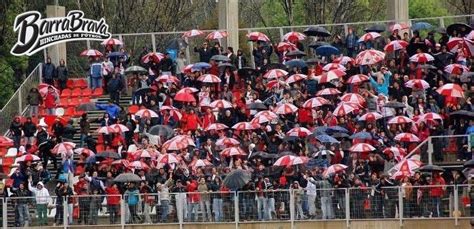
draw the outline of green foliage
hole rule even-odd
[[[409,0],[409,17],[412,18],[418,18],[431,17],[444,16],[448,15],[448,11],[446,7],[444,7],[441,3],[441,1],[435,0]]]
[[[4,58],[0,58],[0,107],[3,107],[4,105],[13,94],[14,92],[14,72],[11,65]]]

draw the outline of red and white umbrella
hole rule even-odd
[[[194,29],[187,31],[184,33],[183,33],[182,37],[184,38],[188,38],[198,36],[204,35],[204,32],[200,30]]]
[[[206,40],[211,40],[220,39],[224,38],[228,36],[228,33],[225,31],[215,31],[210,33],[206,36]]]
[[[334,109],[333,114],[337,116],[344,116],[352,112],[357,109],[358,109],[357,105],[356,105],[352,103],[343,103],[345,102],[341,103]]]
[[[351,57],[345,56],[341,56],[336,58],[333,61],[333,63],[341,64],[342,65],[347,65],[345,64],[350,63],[354,64],[356,60]]]
[[[384,117],[379,113],[375,112],[369,112],[365,114],[358,118],[360,119],[357,120],[361,121],[365,121],[372,122],[382,118]]]
[[[321,90],[316,93],[317,96],[322,96],[341,94],[341,93],[338,89],[334,88],[326,88]]]
[[[295,127],[291,129],[286,133],[286,135],[291,136],[298,137],[302,137],[302,138],[307,136],[311,134],[312,132],[306,128],[304,127]]]
[[[287,33],[283,36],[283,40],[286,41],[300,41],[305,39],[307,37],[303,34],[298,32],[293,32],[295,31]]]
[[[50,85],[45,83],[40,83],[37,87],[39,92],[41,95],[41,96],[45,97],[48,93],[49,87],[52,87],[56,94],[57,93],[59,96],[59,90],[53,86]]]
[[[277,46],[277,50],[280,52],[287,51],[296,50],[297,48],[295,44],[288,42],[279,42]]]
[[[211,74],[205,74],[201,76],[196,80],[206,83],[220,83],[221,81],[221,80],[218,76]]]
[[[391,26],[391,31],[394,32],[396,30],[401,31],[399,30],[408,29],[409,27],[409,26],[405,24],[401,23],[403,24],[399,24],[397,23]]]
[[[369,77],[367,75],[361,74],[357,74],[352,76],[346,81],[348,84],[357,84],[367,81],[369,81]]]
[[[472,31],[468,34],[466,35],[466,39],[473,40],[474,40],[474,30]]]
[[[290,114],[294,113],[298,111],[298,108],[294,105],[290,103],[285,103],[276,107],[274,111],[276,114],[287,115],[285,114]]]
[[[343,171],[349,167],[343,164],[335,164],[330,166],[321,174],[325,177],[329,177],[330,175],[338,173]]]
[[[221,150],[221,155],[226,157],[233,156],[243,156],[248,155],[239,147],[231,147],[227,148],[222,151]]]
[[[232,129],[239,130],[249,130],[258,129],[260,126],[258,124],[249,122],[240,122],[238,123],[233,126],[232,125]]]
[[[80,56],[86,56],[99,57],[104,55],[99,51],[95,49],[89,49],[82,51],[80,54]]]
[[[213,123],[209,125],[205,130],[207,131],[216,130],[216,131],[221,130],[227,129],[230,128],[226,125],[221,123]]]
[[[102,126],[104,127],[99,127],[101,128],[97,129],[97,132],[102,134],[106,134],[106,135],[114,133],[118,133],[118,130],[115,129],[110,126]]]
[[[390,153],[392,153],[394,157],[397,161],[401,161],[406,155],[406,150],[400,147],[388,147],[383,150],[383,153],[387,155]]]
[[[233,138],[224,137],[219,139],[218,139],[215,144],[218,146],[235,146],[240,145],[240,142],[237,140]]]
[[[135,153],[133,153],[135,156],[135,158],[149,158],[156,157],[156,153],[150,150],[143,149],[135,151]]]
[[[285,81],[279,80],[271,80],[267,82],[266,87],[269,89],[278,88],[276,89],[280,88],[281,84],[283,86],[289,86]]]
[[[416,54],[415,54],[409,58],[410,61],[420,63],[424,63],[432,61],[434,61],[434,57],[432,55],[425,53],[418,53]]]
[[[339,80],[339,76],[338,78],[335,74],[331,74],[323,73],[324,74],[312,77],[313,79],[317,80],[319,84],[329,83],[334,80]]]
[[[430,87],[429,83],[424,80],[418,79],[414,79],[407,81],[405,84],[406,87],[420,90],[429,88]]]
[[[396,171],[392,176],[392,178],[398,179],[399,178],[413,176],[418,168],[421,167],[422,163],[421,161],[413,159],[409,158],[411,159],[407,159],[403,160],[394,166],[395,171]]]
[[[393,52],[399,50],[404,49],[408,46],[408,42],[407,42],[403,40],[396,40],[392,41],[385,46],[384,49],[385,52]]]
[[[158,162],[160,163],[167,164],[171,164],[173,163],[178,164],[180,160],[173,154],[167,153],[169,154],[165,154],[159,157]]]
[[[217,99],[219,100],[216,100],[212,102],[211,102],[209,106],[213,108],[225,109],[232,108],[232,103],[231,103],[227,101],[222,99]]]
[[[74,153],[81,155],[86,155],[87,157],[95,155],[95,154],[92,150],[85,148],[78,148],[74,150]]]
[[[449,39],[446,45],[449,51],[454,53],[457,52],[461,45],[462,47],[464,40],[465,39],[457,37],[453,37]]]
[[[4,147],[8,146],[12,146],[14,145],[14,141],[11,139],[7,137],[3,136],[0,135],[0,146]]]
[[[448,83],[449,84],[445,84],[436,90],[439,94],[449,97],[457,97],[461,98],[464,97],[464,93],[462,88],[458,84]]]
[[[340,98],[342,102],[351,103],[357,104],[361,106],[365,103],[365,98],[360,95],[361,94],[351,93],[346,93]]]
[[[116,129],[114,130],[118,133],[121,133],[129,131],[129,127],[128,129],[125,125],[121,124],[114,124],[109,126],[114,129]]]
[[[162,75],[155,79],[155,80],[160,82],[167,83],[173,83],[177,84],[181,81],[175,76],[169,75]]]
[[[329,63],[325,65],[322,69],[325,71],[335,70],[346,71],[346,69],[342,64],[336,63]]]
[[[358,143],[349,148],[349,151],[354,152],[368,152],[373,151],[376,149],[373,146],[367,143]]]
[[[419,121],[428,121],[439,120],[443,120],[443,119],[439,114],[431,112],[427,112],[429,113],[421,114],[418,120]]]
[[[180,111],[176,108],[172,106],[168,106],[164,105],[166,106],[162,106],[160,109],[161,112],[167,110],[169,111],[170,115],[177,119],[177,120],[181,120],[182,116],[183,116]]]
[[[191,142],[193,143],[189,136],[185,136],[179,135],[167,141],[163,144],[162,148],[166,150],[172,150],[176,151],[180,150],[185,149],[189,146],[192,146]]]
[[[191,94],[194,93],[199,92],[199,90],[193,87],[185,87],[181,89],[176,93],[187,93]]]
[[[183,70],[184,73],[186,74],[190,74],[193,70],[194,64],[189,64],[185,66]]]
[[[174,98],[174,100],[182,102],[196,102],[196,99],[193,94],[187,93],[177,93]]]
[[[248,40],[253,41],[258,41],[269,42],[270,40],[267,35],[263,34],[265,33],[257,32],[251,32],[246,35],[248,39]]]
[[[109,38],[109,39],[104,40],[101,44],[105,46],[116,45],[123,45],[123,42],[117,39],[113,38]]]
[[[399,124],[412,123],[413,121],[413,120],[405,116],[397,116],[395,117],[394,117],[388,121],[388,124]]]
[[[401,134],[397,134],[394,138],[396,141],[405,142],[419,142],[420,140],[417,136],[411,133],[399,133]]]
[[[55,146],[51,151],[54,154],[72,154],[73,152],[74,147],[75,149],[76,144],[71,142],[63,142],[56,145]]]
[[[448,64],[444,69],[444,71],[450,74],[459,75],[460,75],[466,72],[469,72],[469,68],[463,65],[459,64]]]
[[[157,52],[151,52],[142,57],[141,60],[144,63],[149,63],[150,61],[155,63],[159,63],[161,60],[165,58],[165,55],[161,53]]]
[[[135,162],[130,162],[127,167],[140,170],[148,170],[150,168],[145,162],[139,161],[133,161]]]
[[[42,160],[41,159],[41,158],[33,154],[28,153],[28,154],[23,155],[20,157],[16,158],[16,161],[19,162],[36,161]]]
[[[268,111],[262,111],[258,112],[255,116],[251,121],[252,124],[259,124],[269,122],[273,120],[278,118],[278,115],[273,112],[266,110]]]
[[[264,116],[267,117],[271,119],[275,119],[278,118],[278,115],[275,113],[269,110],[263,110],[265,111],[261,111],[255,114],[255,118],[256,117]]]
[[[292,75],[285,80],[285,82],[289,84],[297,82],[303,80],[307,78],[307,75],[301,74],[294,74]]]
[[[372,65],[380,62],[384,60],[385,56],[385,53],[376,50],[370,49],[371,50],[366,50],[359,53],[356,57],[356,64],[361,65]]]
[[[271,70],[270,70],[263,75],[264,78],[269,79],[277,79],[285,76],[288,75],[288,72],[284,70],[280,69],[273,69]]]
[[[313,108],[325,105],[330,104],[330,101],[324,98],[320,97],[315,97],[310,99],[309,99],[303,103],[302,107],[307,108]]]
[[[189,167],[193,168],[197,168],[209,166],[213,166],[211,165],[213,164],[206,159],[199,159],[192,161],[189,165]]]
[[[381,36],[380,33],[374,32],[369,32],[363,35],[359,38],[358,42],[367,42],[375,39]]]
[[[138,116],[142,118],[156,118],[160,116],[154,111],[149,109],[141,109],[139,110],[135,113],[135,116]]]
[[[307,157],[302,157],[290,155],[286,155],[281,157],[272,165],[277,166],[289,166],[301,164],[307,163],[308,161]]]

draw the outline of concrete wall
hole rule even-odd
[[[59,60],[64,59],[67,65],[66,47],[66,43],[61,43],[48,47],[44,58],[46,62],[46,60],[47,56],[51,57],[51,62],[56,66],[60,65],[59,64]],[[47,17],[64,17],[66,11],[65,7],[61,6],[53,5],[48,5],[46,11]]]

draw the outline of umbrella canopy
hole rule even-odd
[[[369,77],[367,75],[361,74],[357,74],[352,76],[346,81],[346,83],[351,84],[359,84],[365,81],[369,81]]]
[[[469,68],[463,65],[459,64],[448,64],[444,69],[444,71],[450,74],[461,75],[466,72],[469,72]]]
[[[96,106],[97,105],[93,102],[89,102],[91,103],[87,103],[79,104],[76,108],[76,110],[81,111],[93,111],[97,109]]]
[[[413,24],[412,23],[411,29],[415,31],[416,30],[428,30],[434,27],[429,23],[425,22],[417,22]]]
[[[277,46],[277,50],[280,52],[295,50],[297,49],[296,45],[292,43],[283,41],[284,42],[279,42]]]
[[[92,156],[96,155],[95,154],[92,150],[85,148],[77,148],[79,149],[75,149],[74,152],[75,153],[81,155],[86,155],[87,157]]]
[[[297,49],[295,50],[293,50],[287,53],[286,52],[286,56],[294,58],[299,58],[307,55],[306,54],[306,53],[303,52]]]
[[[273,159],[277,157],[277,155],[275,154],[273,154],[261,151],[257,151],[259,152],[253,152],[249,157],[249,158],[260,157],[264,159]]]
[[[367,152],[374,151],[375,149],[372,145],[365,143],[358,143],[349,148],[349,151],[354,152]]]
[[[326,45],[330,45],[329,43],[322,41],[315,41],[311,42],[308,46],[308,47],[315,49],[321,46]]]
[[[394,138],[394,140],[402,142],[419,142],[420,140],[416,135],[409,133],[399,133],[401,134],[397,134]]]
[[[345,102],[341,103],[334,109],[333,114],[337,116],[344,116],[358,109],[357,105],[356,105],[352,103],[343,103]]]
[[[454,31],[455,31],[462,36],[469,34],[472,29],[470,26],[464,23],[455,23],[450,25],[446,28],[446,30],[447,34],[451,36],[455,36]]]
[[[123,45],[123,42],[117,39],[113,38],[109,38],[109,39],[104,40],[101,44],[105,46],[118,45]]]
[[[140,182],[142,180],[138,175],[131,173],[123,173],[119,175],[114,179],[114,182],[122,183],[135,182]]]
[[[311,134],[311,131],[304,127],[295,127],[291,129],[285,134],[289,136],[301,137],[305,137]]]
[[[457,97],[461,98],[464,97],[464,93],[462,88],[458,84],[448,83],[446,84],[445,84],[436,90],[439,94],[449,97]]]
[[[310,99],[309,99],[303,103],[302,107],[307,108],[313,108],[325,105],[330,104],[330,101],[324,98],[320,97],[314,97]]]
[[[383,117],[380,113],[374,112],[369,112],[365,114],[358,118],[360,119],[357,120],[361,121],[365,121],[372,122],[377,120],[381,118],[383,118]]]
[[[443,172],[446,170],[441,167],[437,165],[425,165],[417,169],[421,172]]]
[[[50,85],[45,83],[40,83],[37,87],[38,90],[41,95],[41,96],[45,97],[48,93],[49,88],[52,88],[54,92],[58,94],[59,96],[59,90],[53,86]]]
[[[166,125],[154,125],[156,126],[152,126],[149,130],[149,133],[153,135],[162,136],[166,137],[164,138],[169,138],[173,136],[175,133],[175,132],[170,126]]]
[[[114,152],[102,152],[97,154],[96,153],[96,158],[107,158],[116,159],[120,159],[120,155],[118,153]]]
[[[192,69],[196,69],[200,70],[203,69],[207,69],[211,67],[212,66],[208,63],[202,62],[197,62],[199,63],[195,63],[192,65]]]
[[[373,25],[365,29],[364,31],[368,33],[371,32],[375,32],[380,33],[385,31],[386,30],[386,26],[382,24],[377,24]]]
[[[383,105],[383,107],[396,108],[405,108],[405,104],[401,103],[402,102],[392,101],[394,102],[389,102]]]
[[[75,149],[76,144],[71,142],[61,142],[63,143],[58,143],[51,151],[51,153],[56,154],[72,154],[73,152],[74,147]]]
[[[176,151],[180,150],[185,149],[189,146],[195,146],[195,144],[192,138],[186,135],[178,135],[165,142],[162,147],[163,149],[171,151]]]
[[[331,45],[324,45],[317,47],[315,50],[317,55],[323,56],[327,56],[336,55],[340,53],[340,50],[335,47]]]
[[[326,134],[320,134],[322,135],[317,135],[315,138],[322,143],[339,143],[339,141],[333,137]]]
[[[407,153],[405,149],[398,147],[388,147],[383,150],[383,153],[387,155],[391,153],[397,161],[401,161],[406,155]]]
[[[274,112],[277,114],[280,114],[285,115],[294,113],[298,111],[298,108],[292,104],[290,103],[284,103],[286,104],[282,104],[275,108]]]
[[[134,161],[130,163],[126,166],[129,168],[130,168],[138,170],[148,170],[150,168],[145,162],[141,161]],[[118,182],[117,180],[116,182]]]
[[[213,130],[217,130],[215,131],[222,130],[230,128],[226,125],[221,123],[214,123],[210,124],[208,127],[207,126],[205,130],[208,131]]]
[[[268,109],[266,105],[264,103],[260,102],[252,102],[254,103],[247,104],[247,108],[251,110],[264,110]]]
[[[131,66],[129,67],[125,70],[126,75],[127,74],[143,73],[147,73],[149,71],[144,68],[140,66]]]
[[[190,94],[198,92],[199,90],[193,87],[185,87],[181,89],[177,92],[177,94],[180,93],[186,93]]]
[[[210,33],[206,36],[206,40],[211,40],[220,39],[224,38],[228,36],[228,33],[225,31],[214,31]]]
[[[165,58],[165,55],[161,53],[157,52],[151,52],[142,57],[141,60],[143,63],[147,63],[151,62],[158,63],[163,59]]]
[[[221,80],[218,76],[211,74],[205,74],[201,76],[196,80],[206,83],[220,83],[221,81]]]
[[[330,166],[321,174],[325,177],[329,177],[330,175],[344,171],[347,167],[346,165],[342,164],[335,164]]]
[[[346,69],[342,64],[334,63],[331,63],[324,65],[322,69],[325,71],[338,70],[342,71],[346,71]]]
[[[328,127],[326,130],[326,132],[331,133],[336,132],[349,133],[349,130],[343,127],[339,126],[330,126],[332,127]]]
[[[218,146],[236,146],[240,145],[240,142],[237,140],[233,138],[224,137],[219,139],[218,139],[215,144]]]
[[[213,108],[225,109],[232,108],[232,103],[222,99],[220,99],[213,101],[209,106]]]
[[[99,51],[95,49],[89,49],[82,51],[80,54],[80,56],[97,57],[103,56],[103,54]]]
[[[312,157],[317,157],[321,155],[323,156],[328,155],[335,155],[335,153],[329,150],[322,150],[320,151],[319,151],[313,154]]]
[[[243,156],[248,155],[239,147],[233,146],[235,147],[231,147],[225,148],[225,149],[221,151],[221,155],[225,157],[234,156]]]
[[[170,164],[175,163],[175,164],[179,163],[180,160],[176,156],[176,155],[168,153],[169,154],[161,155],[163,156],[159,157],[158,162],[161,163],[166,164]]]
[[[258,129],[260,126],[258,124],[249,122],[238,122],[240,123],[236,123],[233,127],[232,125],[232,129],[241,130],[249,130]]]
[[[285,80],[286,83],[289,84],[304,80],[305,79],[307,78],[307,75],[301,74],[294,74],[292,75]]]
[[[356,60],[351,57],[345,56],[341,56],[336,58],[333,61],[333,63],[337,63],[342,65],[346,65],[346,64],[350,63],[354,64]]]
[[[362,131],[360,132],[355,133],[349,137],[351,138],[349,139],[354,139],[369,140],[373,139],[372,134],[368,132],[364,131]]]
[[[286,41],[291,41],[289,42],[296,41],[300,41],[305,39],[307,37],[303,34],[298,32],[293,32],[295,31],[287,33],[283,36],[283,40]]]
[[[432,55],[425,53],[417,53],[410,57],[410,61],[420,63],[424,63],[432,61],[434,61],[434,57]]]
[[[218,67],[221,69],[229,68],[231,71],[237,70],[236,69],[235,65],[234,65],[230,63],[219,63]]]
[[[282,156],[275,161],[274,166],[290,166],[307,163],[307,159],[306,157],[302,157],[290,155],[284,155],[286,156]]]
[[[339,94],[343,93],[338,90],[339,89],[333,88],[326,88],[321,90],[316,93],[317,96],[322,96],[333,95]]]
[[[232,171],[228,174],[226,176],[224,180],[223,181],[223,185],[228,188],[232,190],[236,190],[241,188],[245,185],[250,181],[251,177],[249,173],[243,170],[239,169]]]
[[[309,27],[302,32],[308,36],[328,37],[332,34],[323,27],[317,26],[311,26]]]
[[[363,65],[370,65],[378,63],[384,60],[385,56],[385,53],[375,50],[371,49],[370,50],[366,50],[359,53],[356,57],[356,64]]]
[[[353,93],[346,93],[340,98],[342,102],[351,103],[359,105],[363,105],[361,104],[365,103],[365,98],[360,95],[361,94]]]
[[[424,80],[420,79],[414,79],[407,81],[405,84],[406,87],[421,90],[426,89],[430,87],[429,83]]]
[[[408,46],[408,42],[401,40],[395,40],[393,41],[392,41],[385,46],[384,49],[385,52],[393,52],[399,50],[404,49]]]
[[[230,58],[224,55],[215,55],[211,57],[211,60],[217,61],[226,62],[230,61]]]
[[[213,164],[206,159],[199,159],[192,161],[189,165],[189,167],[193,168],[197,168],[209,166],[213,166],[211,165]]]
[[[27,153],[29,154],[26,154],[20,157],[16,158],[16,161],[19,162],[36,161],[42,160],[41,159],[41,158],[33,154]]]
[[[175,76],[169,75],[160,75],[159,77],[154,80],[165,83],[173,83],[177,84],[181,81]]]
[[[413,120],[405,116],[397,116],[395,117],[394,117],[388,121],[388,124],[397,124],[412,123],[413,121]]]
[[[455,118],[474,118],[474,112],[465,110],[460,110],[456,111],[449,113],[449,116]]]
[[[159,116],[156,112],[150,109],[141,109],[139,110],[135,113],[135,117],[136,116],[143,118],[158,118]]]
[[[269,42],[270,40],[267,35],[263,34],[265,33],[257,32],[251,32],[246,35],[249,41],[258,41]]]
[[[474,159],[472,159],[470,160],[466,162],[465,162],[463,166],[465,167],[463,168],[474,168]]]
[[[358,42],[366,42],[371,41],[381,36],[379,33],[375,32],[369,32],[363,35],[359,38]]]
[[[414,175],[415,171],[416,170],[420,167],[422,163],[420,161],[412,159],[406,159],[408,160],[404,160],[395,165],[394,167],[396,171],[392,176],[392,178],[397,178],[410,176]]]
[[[196,102],[196,99],[193,94],[187,93],[177,93],[174,98],[174,100],[182,102]]]
[[[200,30],[194,29],[187,31],[184,33],[183,33],[182,37],[184,38],[188,38],[198,36],[204,35],[204,32]]]
[[[285,76],[288,75],[288,72],[284,70],[280,69],[271,69],[263,75],[264,78],[269,79],[277,79]]]

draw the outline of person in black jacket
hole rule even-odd
[[[38,126],[36,136],[37,144],[38,148],[39,146],[47,141],[49,136],[45,128],[46,127]]]
[[[73,126],[73,119],[69,120],[67,125],[65,126],[64,131],[63,138],[72,141],[77,131],[76,130]]]
[[[36,132],[36,125],[33,123],[31,118],[29,116],[24,124],[23,131],[24,131],[24,135],[27,141],[27,144],[33,144],[34,138],[34,136]]]
[[[22,134],[23,126],[21,122],[20,117],[15,117],[10,126],[10,131],[13,138],[15,148],[19,148]]]
[[[62,142],[62,139],[64,132],[65,127],[64,126],[61,122],[59,118],[57,118],[53,124],[52,127],[53,133],[56,138],[57,138],[57,142]]]
[[[32,195],[30,191],[25,187],[25,183],[21,183],[18,189],[14,192],[14,196],[17,197],[15,205],[16,209],[15,211],[16,215],[15,216],[16,226],[19,227],[28,227],[31,221],[29,214],[29,207],[28,207],[31,200],[27,197],[32,197]]]
[[[115,73],[117,74],[113,74],[107,85],[107,89],[110,95],[110,99],[115,102],[113,103],[119,104],[120,100],[120,91],[122,90],[123,86],[123,84],[121,80],[120,79],[120,73]]]
[[[72,203],[70,199],[71,196],[74,195],[71,187],[69,187],[68,183],[63,180],[59,180],[55,190],[55,193],[57,197],[56,202],[56,210],[55,221],[54,221],[56,225],[61,225],[63,221],[64,213],[64,204],[63,204],[66,199],[67,203]]]
[[[168,52],[165,53],[165,58],[163,58],[160,62],[160,68],[163,73],[168,72],[167,74],[175,75],[174,74],[174,65],[173,61],[170,56]]]
[[[209,62],[211,57],[212,57],[212,53],[211,50],[208,45],[208,42],[204,42],[201,48],[197,49],[199,48],[194,47],[194,52],[200,53],[199,54],[199,58],[200,62],[204,62],[208,63]]]

